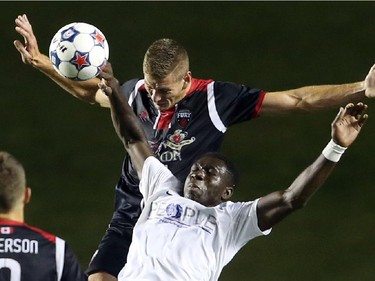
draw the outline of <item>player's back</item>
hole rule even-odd
[[[0,220],[0,281],[50,281],[62,280],[65,260],[65,241],[55,236],[37,228],[28,225],[24,223],[8,220]]]

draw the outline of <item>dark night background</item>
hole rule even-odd
[[[169,36],[181,42],[189,50],[192,72],[195,77],[242,83],[269,91],[291,89],[307,85],[348,83],[363,80],[375,60],[375,3],[367,2],[168,2],[1,2],[1,66],[2,86],[0,93],[0,150],[10,151],[24,164],[33,193],[32,203],[27,207],[26,222],[65,238],[76,253],[85,269],[104,232],[112,214],[114,190],[119,174],[124,151],[112,127],[109,110],[86,104],[70,96],[38,71],[23,64],[12,40],[22,39],[14,30],[14,20],[18,14],[26,13],[33,26],[41,52],[47,53],[51,38],[60,27],[74,21],[88,22],[100,28],[110,43],[110,59],[117,77],[123,80],[141,76],[143,55],[149,44],[156,39]],[[371,281],[375,275],[374,179],[373,168],[375,129],[375,102],[368,99],[370,119],[358,141],[347,151],[337,169],[328,181],[303,210],[293,215],[274,228],[270,236],[255,239],[246,246],[223,271],[221,281],[240,280],[284,281],[289,280]],[[286,188],[299,173],[316,158],[330,138],[330,124],[338,109],[333,109],[313,114],[300,114],[264,117],[230,128],[222,151],[237,163],[242,175],[240,187],[234,200],[250,200],[277,189]]]

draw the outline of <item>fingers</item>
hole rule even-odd
[[[32,59],[32,57],[25,47],[19,40],[15,40],[14,43],[14,45],[18,52],[21,54],[22,60],[25,63],[31,63]]]
[[[109,61],[107,61],[105,67],[103,68],[98,76],[100,78],[104,78],[106,80],[111,80],[115,79],[113,75],[113,72],[111,64]]]
[[[34,35],[32,27],[25,14],[21,16],[18,16],[15,20],[16,25],[15,29],[18,33],[24,37],[25,43],[36,45],[36,39]]]
[[[361,127],[362,127],[368,118],[368,114],[365,114],[365,112],[368,106],[365,104],[361,102],[360,102],[355,105],[351,103],[349,104],[345,107],[346,111],[346,115],[352,116],[350,117],[355,119],[351,121],[353,124],[356,123]]]
[[[19,16],[15,19],[16,27],[16,31],[19,32],[21,31],[32,32],[32,28],[31,25],[27,19],[26,17],[26,20],[24,16]]]
[[[342,107],[340,107],[339,111],[336,116],[331,125],[332,125],[332,126],[338,122],[338,120],[339,120],[343,117],[345,113],[345,109]]]
[[[362,127],[364,125],[368,118],[368,114],[363,114],[365,115],[362,115],[360,119],[358,121],[359,126]]]
[[[352,103],[348,103],[350,104],[346,105],[345,110],[347,115],[350,115],[354,117],[358,120],[359,119],[363,116],[364,113],[367,108],[367,105],[362,103],[363,102],[360,102],[355,105]]]
[[[107,85],[105,79],[102,78],[100,83],[99,81],[98,85],[99,89],[103,91],[105,95],[110,96],[112,93],[112,88],[108,86]]]

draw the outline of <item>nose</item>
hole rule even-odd
[[[198,170],[197,170],[191,173],[190,177],[193,179],[199,180],[203,180],[204,176],[204,170],[200,169]]]

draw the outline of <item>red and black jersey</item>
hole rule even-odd
[[[82,281],[87,279],[81,269],[78,261],[75,255],[69,248],[64,240],[37,228],[16,221],[0,219],[0,281]]]
[[[191,87],[185,98],[172,108],[163,112],[157,111],[144,87],[144,80],[132,80],[122,84],[122,89],[134,111],[141,121],[147,137],[157,156],[172,172],[179,180],[184,181],[191,166],[197,158],[207,152],[219,151],[227,128],[234,124],[249,120],[258,116],[265,93],[258,89],[228,82],[219,82],[211,80],[193,79]],[[138,184],[136,173],[130,164],[129,159],[126,157],[123,168],[123,180],[128,184]]]

